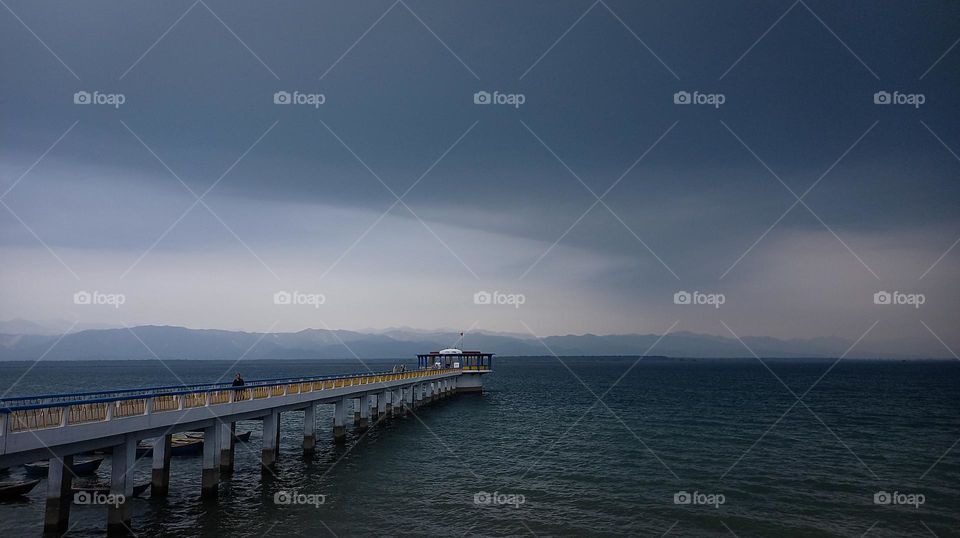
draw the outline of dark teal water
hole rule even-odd
[[[303,417],[291,412],[284,418],[281,459],[274,475],[262,480],[258,465],[260,439],[257,422],[240,423],[239,430],[254,429],[250,444],[238,448],[235,474],[223,484],[218,504],[199,503],[200,459],[174,458],[171,496],[167,500],[134,499],[134,529],[140,536],[323,536],[578,535],[728,536],[922,536],[959,536],[960,528],[960,362],[842,361],[798,402],[791,393],[802,396],[830,366],[831,361],[769,360],[772,373],[756,360],[639,361],[626,358],[498,358],[482,396],[462,395],[425,408],[412,417],[379,424],[363,436],[352,432],[344,448],[331,444],[330,409],[320,414],[320,443],[314,456],[305,460],[298,443]],[[222,362],[167,362],[176,375],[157,362],[40,363],[15,385],[15,394],[147,385],[214,380],[226,371],[241,370],[247,379],[361,370],[356,361],[244,361],[238,368]],[[26,503],[0,504],[0,536],[35,536],[40,533],[45,483],[41,483]],[[71,536],[100,536],[105,524],[105,508],[73,506]],[[273,496],[282,489],[327,496],[323,506],[276,505]],[[925,495],[920,506],[874,504],[878,491]],[[675,504],[675,494],[682,491],[724,496],[720,506]],[[0,362],[0,389],[5,391],[30,365]],[[477,505],[475,495],[494,492],[523,504]],[[149,461],[138,464],[138,481],[148,481]],[[99,474],[108,479],[109,464]]]

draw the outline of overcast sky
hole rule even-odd
[[[424,2],[420,0],[352,2],[64,2],[9,0],[0,12],[0,237],[0,317],[282,331],[306,328],[469,327],[541,334],[651,332],[675,330],[788,338],[840,336],[854,340],[879,321],[870,337],[921,337],[934,349],[960,348],[957,322],[960,200],[960,5],[955,2],[674,2]],[[724,294],[721,307],[674,304],[677,291]],[[273,304],[277,290],[324,295],[321,306]],[[77,291],[124,295],[120,307],[74,304]],[[922,306],[873,304],[875,292],[923,294]],[[524,295],[521,306],[473,304],[477,291]],[[322,105],[273,103],[277,91],[324,95]],[[522,104],[474,104],[477,91],[522,94]],[[74,104],[75,92],[118,94],[123,104]],[[678,91],[716,104],[675,104]],[[910,103],[875,104],[878,91]]]

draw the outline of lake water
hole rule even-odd
[[[832,360],[768,360],[769,370],[757,360],[659,360],[630,358],[496,358],[483,395],[461,395],[418,410],[417,416],[383,422],[363,435],[351,431],[345,446],[332,444],[332,406],[320,407],[317,451],[306,459],[299,447],[303,414],[284,414],[280,459],[274,475],[261,479],[259,422],[240,422],[238,431],[254,430],[250,442],[237,447],[235,473],[222,484],[218,503],[199,503],[200,461],[196,456],[173,459],[170,497],[133,499],[133,527],[139,536],[343,536],[366,535],[425,536],[499,535],[844,536],[960,536],[960,362],[842,361],[817,383]],[[244,361],[238,365],[218,361],[118,362],[41,362],[24,375],[30,363],[0,363],[0,389],[10,395],[212,381],[240,370],[246,379],[363,371],[355,361]],[[40,535],[45,481],[24,502],[0,504],[0,533],[4,538]],[[101,536],[105,525],[105,508],[74,505],[71,514],[71,536]],[[275,504],[278,491],[325,496],[320,506]],[[137,464],[137,483],[149,481],[150,465],[148,459]],[[875,495],[887,491],[896,502],[915,504],[876,504]],[[366,361],[374,370],[388,369],[394,361]],[[98,474],[109,479],[109,458]],[[23,476],[21,467],[0,480]]]

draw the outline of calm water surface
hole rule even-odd
[[[757,360],[640,361],[630,358],[548,358],[497,359],[483,395],[463,395],[425,408],[412,417],[381,423],[363,436],[352,431],[345,447],[331,444],[332,406],[320,407],[318,448],[313,456],[305,459],[299,446],[303,414],[284,414],[281,456],[274,475],[261,479],[258,461],[261,437],[258,422],[240,422],[239,431],[254,430],[249,444],[237,446],[236,472],[222,484],[219,503],[199,503],[200,459],[195,457],[173,459],[170,497],[162,500],[133,499],[133,527],[140,536],[322,536],[579,535],[732,536],[876,536],[960,536],[960,362],[842,361],[808,392],[833,361],[769,360],[770,372]],[[27,373],[28,363],[0,363],[0,390],[21,394],[210,381],[239,370],[247,379],[360,371],[357,361],[244,361],[240,366],[214,361],[41,363]],[[0,533],[4,538],[40,535],[45,481],[24,502],[0,504]],[[105,508],[73,506],[71,536],[101,536],[105,525]],[[274,504],[275,493],[288,490],[325,495],[326,503],[318,507]],[[924,495],[921,506],[875,505],[874,495],[881,491]],[[523,499],[523,504],[477,505],[475,496],[496,491],[502,499]],[[679,492],[697,493],[699,499],[724,500],[719,506],[674,503]],[[149,460],[137,464],[137,483],[149,481]],[[375,369],[388,369],[392,362],[367,361]],[[99,471],[101,479],[109,479],[109,459]],[[20,478],[21,467],[0,480]]]

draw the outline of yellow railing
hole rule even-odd
[[[340,388],[439,375],[459,371],[490,371],[485,367],[468,366],[460,369],[421,370],[371,375],[362,375],[325,380],[307,381],[281,385],[257,386],[241,389],[228,389],[181,394],[159,395],[108,402],[79,403],[63,406],[55,406],[23,410],[10,411],[7,429],[11,432],[20,432],[58,427],[65,423],[69,425],[96,422],[112,419],[146,415],[149,401],[153,412],[164,412],[236,402],[322,391]]]

